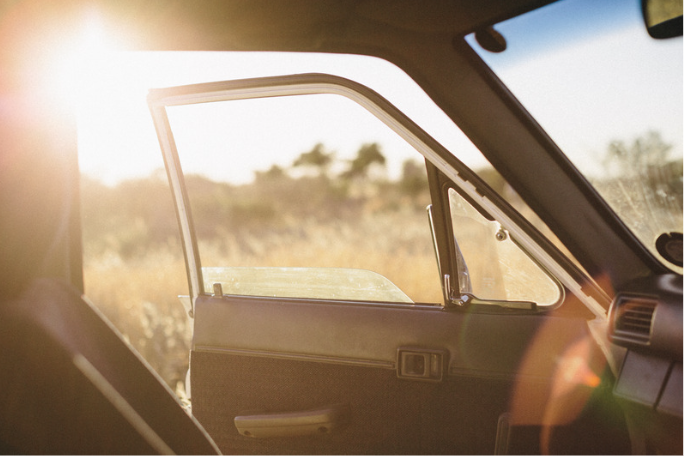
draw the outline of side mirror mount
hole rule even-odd
[[[648,32],[651,37],[657,39],[663,39],[677,37],[683,35],[683,0],[642,0],[642,11],[645,24]]]

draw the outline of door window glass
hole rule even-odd
[[[205,293],[213,293],[213,283],[221,283],[225,294],[375,301],[441,303],[442,293],[426,208],[431,203],[423,157],[399,136],[358,104],[336,95],[301,95],[173,106],[167,110],[185,179],[200,254]]]

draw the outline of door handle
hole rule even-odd
[[[348,422],[349,412],[349,406],[345,404],[336,404],[325,408],[296,412],[272,413],[239,416],[235,416],[234,423],[239,433],[247,437],[258,438],[287,437],[329,434],[340,428]]]

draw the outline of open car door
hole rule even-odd
[[[174,195],[185,252],[190,295],[181,298],[194,322],[189,374],[192,411],[225,453],[537,453],[544,451],[578,453],[625,452],[627,440],[621,415],[611,400],[605,341],[595,337],[603,328],[609,299],[522,217],[472,171],[378,94],[352,81],[328,75],[310,74],[204,84],[152,90],[148,97]],[[313,118],[342,113],[336,131],[366,128],[371,123],[393,137],[400,156],[393,158],[375,142],[365,144],[349,159],[337,163],[319,133],[301,147],[316,146],[296,157],[277,147],[313,131]],[[391,178],[380,174],[381,165],[396,163],[401,171]],[[243,172],[244,165],[255,160],[255,167]]]

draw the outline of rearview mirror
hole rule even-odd
[[[683,35],[683,0],[643,0],[642,5],[643,15],[646,27],[651,37],[658,39],[671,38]]]

